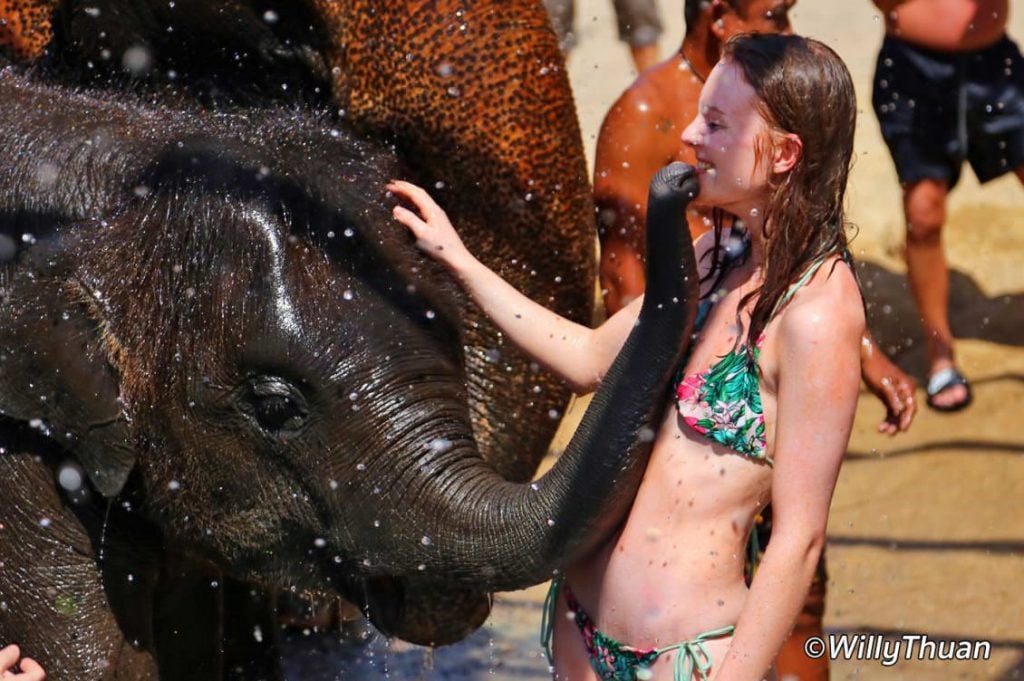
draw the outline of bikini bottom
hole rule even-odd
[[[590,617],[580,605],[562,575],[558,575],[552,581],[545,603],[542,625],[541,638],[549,663],[553,665],[551,646],[554,615],[559,591],[563,591],[569,611],[581,633],[591,666],[602,681],[643,681],[652,677],[650,667],[661,655],[676,650],[673,673],[673,681],[690,681],[696,673],[697,678],[705,681],[709,678],[712,662],[711,657],[705,645],[706,641],[731,635],[735,629],[732,625],[702,633],[693,639],[660,648],[637,648],[617,641],[597,629]]]

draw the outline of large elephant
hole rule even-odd
[[[534,3],[312,3],[230,3],[230,27],[215,28],[207,4],[178,1],[187,18],[169,24],[161,12],[173,2],[60,4],[55,43],[33,77],[0,71],[0,206],[0,254],[7,252],[0,309],[1,495],[0,640],[19,640],[59,678],[254,678],[274,672],[273,624],[263,595],[248,584],[341,594],[364,607],[380,629],[415,642],[442,644],[461,638],[487,617],[490,591],[534,584],[591,549],[620,521],[639,482],[651,428],[692,314],[693,285],[675,265],[694,266],[679,221],[682,193],[665,196],[664,238],[642,320],[558,466],[535,484],[526,484],[550,437],[567,393],[514,352],[391,220],[382,187],[388,176],[410,176],[434,186],[474,250],[534,298],[577,319],[586,319],[593,269],[585,171],[567,83],[544,14]],[[124,77],[100,67],[105,49],[131,72]],[[154,38],[170,25],[185,45],[172,49]],[[114,22],[95,32],[81,26],[106,18]],[[249,65],[226,77],[236,55]]]

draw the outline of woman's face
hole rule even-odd
[[[769,139],[769,126],[757,110],[755,91],[746,81],[740,68],[728,60],[722,60],[712,70],[701,93],[697,116],[683,132],[682,140],[694,149],[698,162],[697,167],[701,190],[696,201],[698,205],[719,207],[744,219],[755,209],[762,209],[767,196],[767,182],[772,159],[771,148],[763,149],[764,158],[757,162],[755,150],[759,142],[764,145]]]

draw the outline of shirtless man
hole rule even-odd
[[[969,384],[956,367],[948,315],[949,274],[941,242],[948,193],[957,182],[963,162],[967,160],[982,183],[1012,171],[1024,182],[1024,62],[1016,45],[1006,35],[1009,0],[873,0],[885,17],[886,36],[878,56],[872,102],[902,186],[907,231],[906,252],[909,281],[924,326],[929,364],[928,405],[939,411],[954,411],[966,407],[972,398]]]
[[[644,291],[644,265],[642,260],[647,193],[650,177],[661,167],[674,160],[695,163],[691,150],[681,140],[681,132],[697,114],[697,103],[704,79],[717,61],[722,46],[731,36],[745,32],[791,32],[788,14],[796,0],[684,0],[684,11],[687,30],[680,48],[670,58],[646,71],[617,99],[605,118],[597,141],[594,188],[601,242],[601,282],[609,315],[615,312]],[[888,412],[878,429],[889,434],[907,430],[916,411],[913,381],[876,349],[867,334],[862,343],[862,374],[867,385],[884,403]],[[823,563],[796,628],[777,660],[779,676],[807,681],[828,678],[827,660],[809,660],[802,647],[809,636],[821,635],[825,593],[825,577]],[[693,213],[689,217],[691,231],[695,236],[708,230],[706,217]]]

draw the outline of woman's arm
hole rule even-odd
[[[480,262],[466,249],[444,212],[423,189],[407,182],[394,181],[387,186],[391,192],[413,204],[419,214],[400,206],[394,208],[394,217],[414,233],[419,247],[451,270],[466,291],[498,328],[529,356],[552,372],[578,393],[590,392],[597,387],[624,343],[639,314],[642,296],[621,310],[596,329],[577,324],[549,310],[525,296]]]
[[[19,664],[20,652],[19,647],[13,644],[0,649],[0,678],[16,681],[44,681],[46,674],[42,667],[30,658],[21,658]],[[21,672],[12,671],[16,666],[20,666]]]
[[[811,299],[792,306],[779,321],[777,418],[771,502],[773,507],[772,536],[752,584],[728,653],[715,677],[716,681],[749,681],[763,678],[792,628],[808,590],[825,538],[828,512],[841,461],[846,450],[856,408],[860,379],[859,342],[865,323],[855,284],[844,268],[837,268],[830,282]]]

